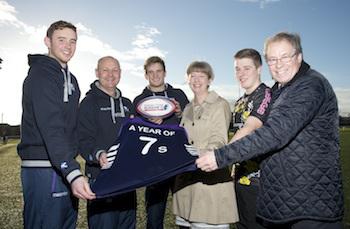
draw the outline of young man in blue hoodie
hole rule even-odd
[[[18,146],[18,153],[21,158],[21,174],[24,202],[24,228],[76,228],[78,208],[78,200],[74,196],[83,199],[92,199],[96,197],[91,191],[88,183],[80,171],[79,163],[75,160],[78,150],[76,126],[77,126],[77,112],[80,94],[76,78],[69,72],[67,64],[74,54],[76,47],[77,38],[76,27],[70,23],[63,21],[57,21],[48,28],[44,43],[48,48],[48,55],[28,55],[28,60],[30,67],[28,74],[23,84],[23,95],[22,102],[23,110],[21,128],[21,141]]]
[[[87,92],[86,96],[82,101],[79,108],[78,126],[79,140],[79,151],[86,161],[85,169],[90,183],[94,183],[101,168],[107,164],[107,152],[109,148],[114,142],[125,119],[133,116],[134,112],[133,106],[130,100],[122,96],[121,91],[117,88],[121,75],[121,71],[119,61],[113,57],[106,56],[99,59],[97,68],[95,72],[98,79],[91,84],[91,89]],[[108,228],[129,229],[135,228],[136,222],[136,192],[132,191],[115,197],[89,201],[87,202],[88,222],[89,228],[108,229]]]
[[[188,100],[184,92],[180,89],[174,88],[169,84],[165,83],[166,71],[164,60],[157,56],[151,56],[146,60],[144,65],[145,77],[149,84],[143,91],[142,93],[135,98],[133,102],[135,107],[144,98],[152,96],[164,96],[175,100],[176,106],[175,113],[165,119],[155,118],[149,120],[158,124],[179,124],[181,117],[181,112],[189,101]],[[168,194],[172,179],[169,179],[162,182],[147,187],[145,194],[147,217],[147,229],[162,229]]]

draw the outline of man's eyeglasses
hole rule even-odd
[[[266,61],[269,66],[276,65],[278,62],[279,61],[284,64],[290,63],[292,59],[297,53],[295,52],[294,54],[287,56],[283,56],[280,58],[266,58]]]

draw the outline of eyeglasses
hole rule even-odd
[[[291,62],[293,57],[298,53],[296,51],[294,54],[287,56],[283,56],[280,58],[266,58],[266,61],[269,66],[276,65],[278,62],[279,61],[284,64],[286,64]]]

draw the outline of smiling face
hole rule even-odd
[[[279,41],[275,41],[269,44],[266,50],[266,60],[268,64],[270,72],[274,80],[275,80],[282,85],[284,85],[290,81],[295,76],[299,69],[301,65],[302,59],[302,53],[296,53],[296,51],[292,44],[286,40],[281,40]]]
[[[112,95],[115,93],[116,87],[120,80],[121,75],[121,71],[119,63],[116,59],[110,57],[106,57],[99,60],[98,67],[95,71],[97,79],[98,77],[100,84],[100,85],[108,94]]]
[[[240,84],[242,88],[244,88],[247,94],[249,94],[255,90],[260,84],[260,82],[261,66],[257,67],[255,65],[253,60],[249,58],[236,58],[234,63],[235,67],[236,78]]]
[[[165,79],[166,73],[163,67],[160,63],[153,63],[148,66],[147,65],[145,77],[149,82],[149,87],[150,87],[152,91],[156,92],[159,91],[163,91],[165,86]]]
[[[188,76],[189,85],[191,89],[195,95],[199,95],[208,93],[208,89],[211,82],[208,75],[206,73],[198,71],[192,71]]]
[[[65,67],[68,62],[73,56],[75,52],[76,48],[77,36],[76,32],[69,28],[62,28],[64,29],[59,29],[54,31],[51,38],[47,37],[45,37],[45,43],[49,50],[49,56],[55,59],[59,62],[62,67]]]

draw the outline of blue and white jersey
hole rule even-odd
[[[196,170],[197,168],[195,164],[196,157],[196,149],[189,145],[187,135],[185,129],[177,125],[158,125],[145,121],[140,118],[135,118],[131,119],[126,119],[114,144],[109,148],[108,156],[111,161],[111,165],[108,169],[103,169],[92,186],[92,190],[96,193],[97,198],[109,197],[131,191],[141,187],[150,185],[184,172]]]

